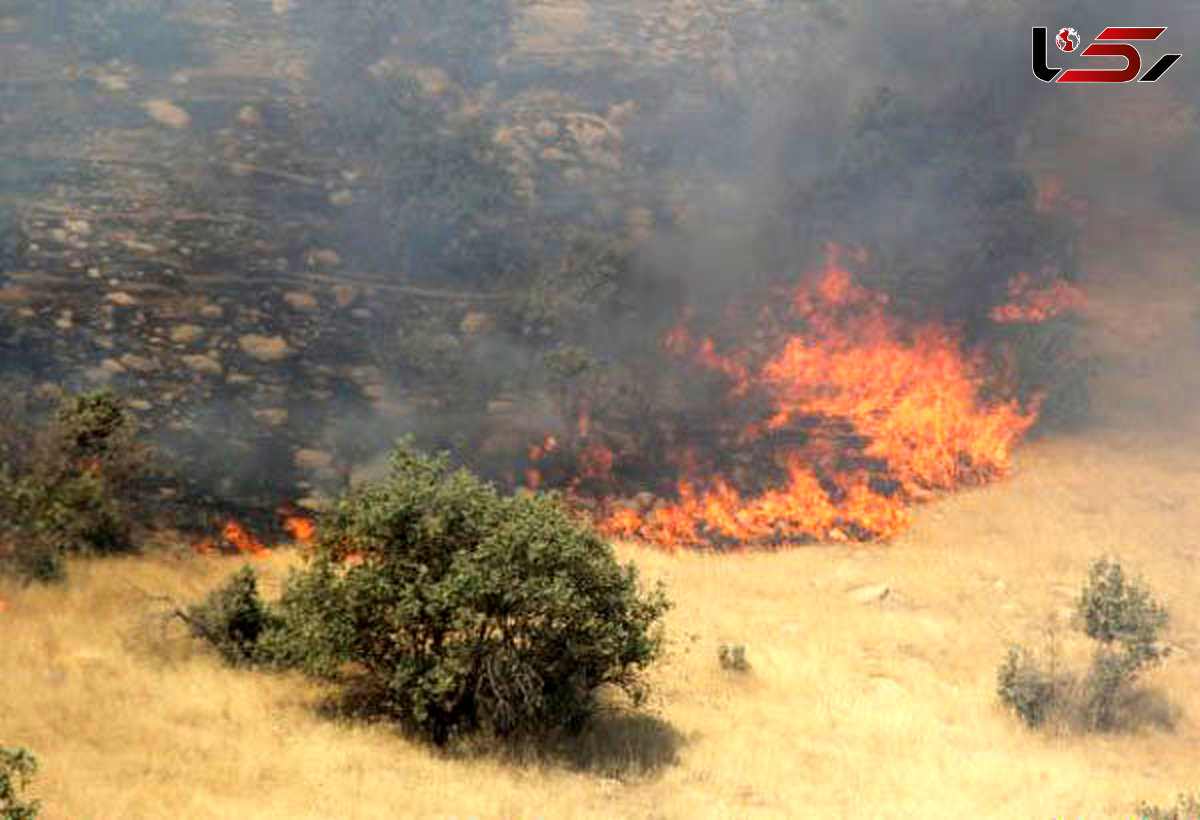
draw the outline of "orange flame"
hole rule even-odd
[[[1084,294],[1079,288],[1061,279],[1055,279],[1046,286],[1035,287],[1032,275],[1022,272],[1013,277],[1008,284],[1010,303],[993,308],[989,315],[992,320],[1001,323],[1040,323],[1065,313],[1082,311],[1086,306]]]
[[[736,445],[747,447],[776,476],[767,488],[748,493],[731,477],[684,469],[676,487],[678,500],[652,510],[610,509],[600,517],[599,529],[612,536],[644,539],[673,548],[723,541],[765,543],[814,538],[836,540],[889,538],[911,523],[910,504],[929,498],[935,492],[994,479],[1010,470],[1012,449],[1036,419],[1036,410],[1023,410],[1016,402],[984,401],[978,396],[984,367],[981,357],[964,352],[957,332],[935,323],[905,327],[886,312],[887,298],[858,285],[832,254],[824,273],[804,280],[790,295],[790,322],[797,330],[784,334],[774,352],[757,360],[747,351],[720,352],[711,337],[694,343],[684,326],[673,328],[663,341],[664,347],[728,378],[727,400],[733,402],[753,391],[768,398],[768,415],[743,425]],[[583,471],[595,471],[598,460],[588,449],[580,459]],[[685,451],[675,461],[685,466],[692,456]],[[605,474],[613,468],[611,460],[603,464]]]
[[[316,524],[312,519],[297,515],[285,515],[282,526],[287,531],[294,541],[300,544],[311,544],[316,537]]]
[[[270,554],[269,550],[247,530],[235,520],[228,521],[222,531],[223,538],[235,547],[239,552],[252,555],[256,557],[264,557]]]

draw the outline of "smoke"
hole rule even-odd
[[[861,280],[889,294],[900,312],[962,324],[971,344],[989,345],[1001,332],[986,319],[1014,275],[1025,271],[1084,279],[1112,229],[1143,256],[1122,261],[1153,268],[1155,226],[1193,223],[1200,208],[1196,64],[1186,46],[1200,27],[1200,11],[1166,0],[1139,5],[1136,21],[1119,2],[1000,0],[694,3],[685,14],[667,2],[625,5],[353,0],[216,5],[108,0],[98,4],[63,2],[17,9],[18,38],[31,38],[105,88],[172,89],[187,107],[190,70],[233,63],[246,75],[287,65],[248,95],[195,94],[191,131],[160,136],[154,147],[180,159],[215,163],[199,180],[180,176],[131,198],[143,209],[178,212],[183,194],[200,199],[187,207],[234,217],[204,238],[177,237],[177,244],[212,249],[192,270],[173,271],[166,287],[205,291],[199,272],[213,259],[249,278],[212,299],[226,309],[208,354],[223,359],[219,381],[173,400],[160,441],[188,457],[221,494],[269,494],[280,476],[299,475],[301,491],[333,492],[372,465],[397,435],[448,448],[500,479],[520,481],[526,447],[546,436],[570,437],[586,411],[616,437],[710,403],[717,387],[678,370],[661,351],[662,335],[683,316],[708,327],[817,265],[828,241],[867,250]],[[1030,71],[1030,27],[1074,26],[1085,41],[1116,24],[1168,25],[1162,42],[1142,45],[1147,63],[1166,50],[1185,55],[1158,83],[1086,87],[1040,83]],[[293,355],[271,366],[243,355],[236,338],[252,330],[286,338]],[[1027,372],[1028,392],[1071,380],[1057,360]],[[273,293],[320,288],[317,312],[299,312]],[[19,327],[3,348],[11,370],[26,356]],[[125,389],[153,394],[154,380],[117,377]],[[82,133],[102,105],[88,103],[74,123]],[[172,56],[145,44],[188,37]],[[724,324],[750,336],[753,319]],[[1057,185],[1064,194],[1047,208],[1044,193]],[[1051,48],[1052,62],[1082,61]],[[130,337],[156,326],[150,314]]]

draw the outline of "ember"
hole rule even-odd
[[[783,310],[763,310],[758,330],[769,329],[774,340],[766,350],[735,347],[725,351],[711,336],[694,336],[683,323],[667,332],[663,348],[724,380],[726,387],[712,435],[690,437],[666,457],[676,472],[673,500],[637,505],[609,496],[589,501],[602,531],[611,536],[643,539],[671,548],[711,545],[775,544],[800,540],[877,540],[894,536],[911,523],[910,506],[940,492],[995,479],[1010,470],[1012,449],[1036,420],[1037,407],[1023,408],[1015,401],[981,399],[984,364],[981,355],[965,352],[957,330],[937,323],[907,324],[889,314],[887,297],[858,285],[833,253],[824,271],[806,278],[780,301]],[[621,467],[621,455],[601,445],[593,423],[589,440],[576,443],[579,494]],[[531,448],[531,461],[543,453],[543,448]],[[1050,310],[1032,297],[1027,303]],[[1058,289],[1059,297],[1077,291]]]

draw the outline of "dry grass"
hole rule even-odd
[[[0,617],[0,705],[4,742],[33,748],[45,764],[37,786],[49,818],[268,817],[739,817],[754,816],[1091,817],[1124,815],[1138,798],[1166,801],[1178,789],[1197,787],[1200,746],[1200,624],[1193,606],[1200,547],[1194,537],[1200,473],[1176,447],[1145,432],[1134,439],[1107,434],[1030,445],[1013,480],[929,507],[914,530],[889,547],[812,547],[770,554],[672,557],[631,545],[620,550],[651,578],[665,578],[678,605],[669,620],[670,655],[654,675],[657,686],[649,720],[612,716],[571,746],[522,764],[485,757],[440,757],[380,726],[338,724],[317,714],[321,692],[301,680],[226,669],[187,641],[161,640],[144,616],[156,608],[138,589],[193,600],[234,567],[230,560],[169,556],[76,564],[66,588],[3,590],[10,606]],[[1048,615],[1063,614],[1094,556],[1114,551],[1158,591],[1174,615],[1169,638],[1182,649],[1145,683],[1167,695],[1176,718],[1172,730],[1148,722],[1132,733],[1104,737],[1029,733],[994,703],[994,672],[1007,640],[1035,640]],[[746,644],[752,671],[743,675],[719,669],[716,650],[721,643]],[[894,591],[881,602],[857,603],[846,591],[883,582]],[[275,576],[290,559],[280,556],[265,567]]]

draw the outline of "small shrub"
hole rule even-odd
[[[1087,729],[1107,730],[1117,725],[1122,705],[1133,681],[1145,670],[1167,656],[1168,650],[1157,640],[1167,621],[1167,613],[1142,584],[1127,577],[1118,562],[1102,558],[1093,564],[1076,604],[1075,623],[1095,644],[1089,669],[1078,686],[1074,678],[1058,673],[1057,655],[1052,645],[1049,666],[1040,662],[1022,646],[1011,647],[997,672],[997,692],[1002,702],[1012,709],[1031,727],[1043,725],[1055,714],[1063,715]]]
[[[1192,794],[1185,794],[1181,793],[1177,797],[1174,805],[1165,807],[1143,801],[1139,803],[1136,809],[1137,816],[1143,820],[1195,820],[1200,817],[1200,793]]]
[[[746,658],[746,649],[744,645],[732,645],[722,644],[718,651],[718,660],[722,669],[740,672],[748,671],[750,666]]]
[[[997,691],[1001,701],[1014,710],[1027,726],[1034,727],[1043,725],[1057,706],[1057,688],[1052,675],[1024,647],[1011,646],[997,673]]]
[[[38,816],[39,802],[24,795],[23,792],[37,771],[37,762],[35,757],[25,749],[0,747],[0,820],[33,820]]]
[[[227,662],[236,665],[260,661],[259,642],[263,635],[275,622],[270,612],[258,594],[256,574],[252,567],[246,566],[233,575],[226,584],[210,593],[202,603],[188,608],[184,616],[193,634],[211,644]]]
[[[391,474],[385,481],[357,489],[321,522],[318,551],[308,567],[290,577],[281,600],[263,620],[251,579],[243,574],[208,604],[213,611],[241,613],[247,626],[230,639],[235,618],[227,615],[211,620],[219,627],[203,638],[233,645],[226,653],[330,677],[349,669],[373,706],[438,744],[474,732],[498,736],[580,726],[592,710],[598,687],[621,686],[638,702],[644,694],[639,672],[660,653],[661,639],[657,624],[668,605],[661,590],[640,592],[635,568],[618,564],[609,545],[584,524],[570,517],[555,498],[543,495],[503,495],[464,470],[450,471],[445,457],[428,457],[402,446],[394,453]],[[261,628],[253,649],[244,639]]]
[[[1105,558],[1093,563],[1088,580],[1077,602],[1077,617],[1085,633],[1098,643],[1086,683],[1087,694],[1086,717],[1090,726],[1101,729],[1111,728],[1116,717],[1115,710],[1119,697],[1142,671],[1164,659],[1169,651],[1159,643],[1159,636],[1168,619],[1166,611],[1139,582],[1127,578],[1119,563]]]

